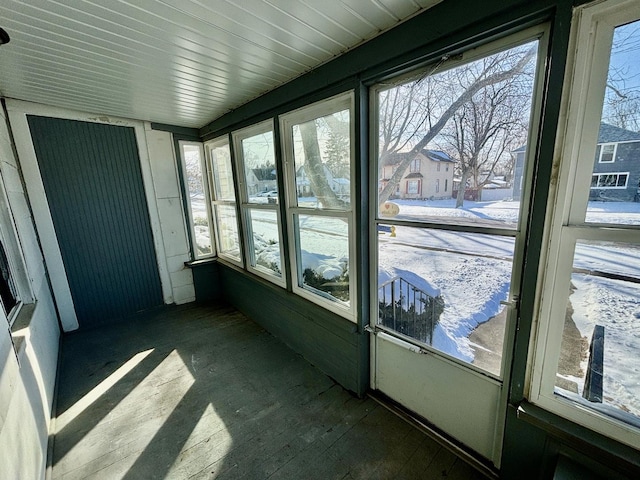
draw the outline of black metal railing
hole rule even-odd
[[[444,302],[441,296],[434,297],[430,295],[401,277],[395,277],[379,286],[378,304],[379,308],[379,324],[391,329],[397,332],[425,343],[431,345],[433,340],[433,333],[444,307]]]
[[[601,325],[596,325],[593,332],[590,347],[587,371],[583,393],[584,398],[591,402],[603,403],[603,401],[604,351],[605,327]]]

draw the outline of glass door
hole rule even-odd
[[[377,153],[374,259],[377,275],[372,294],[378,314],[372,325],[372,382],[373,386],[497,465],[501,443],[505,398],[502,387],[509,363],[508,353],[516,317],[522,254],[522,242],[528,205],[528,180],[536,128],[535,97],[544,31],[540,28],[442,60],[422,71],[374,87],[372,98],[377,133],[374,148]]]

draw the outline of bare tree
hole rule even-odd
[[[448,151],[458,159],[457,169],[460,176],[460,181],[456,201],[456,209],[464,205],[465,186],[469,183],[478,190],[490,182],[497,167],[506,160],[511,162],[510,151],[526,142],[529,104],[531,96],[525,93],[531,89],[524,88],[516,75],[504,82],[488,86],[473,97],[454,114],[449,126],[441,135],[444,144],[443,150]]]
[[[608,123],[624,129],[637,132],[640,131],[640,87],[628,87],[629,79],[629,75],[627,67],[623,69],[613,68],[609,71],[607,83],[607,91],[605,95],[603,114],[603,119]]]
[[[396,190],[412,160],[437,137],[458,112],[486,89],[505,83],[522,73],[532,64],[536,54],[537,45],[530,45],[523,48],[515,48],[448,71],[436,76],[429,76],[417,82],[415,87],[406,86],[402,88],[409,94],[403,97],[403,91],[387,92],[381,95],[380,164],[382,169],[387,158],[394,156],[398,164],[393,174],[379,194],[379,204],[384,203]],[[398,152],[412,144],[411,149],[402,153]],[[416,101],[425,102],[420,106],[415,106]]]
[[[186,176],[189,194],[191,198],[193,198],[204,193],[203,188],[203,177],[201,167],[199,150],[195,149],[187,149],[183,152],[186,168]]]
[[[603,113],[603,121],[621,128],[637,132],[640,131],[640,70],[637,69],[635,60],[640,52],[640,22],[634,22],[615,29],[605,95]]]

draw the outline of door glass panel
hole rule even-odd
[[[215,205],[217,225],[218,229],[219,247],[219,253],[229,256],[241,262],[239,240],[235,206]]]
[[[299,263],[301,272],[302,286],[326,297],[349,305],[350,300],[349,277],[349,259],[348,220],[344,218],[339,218],[315,215],[296,215],[297,229],[300,251],[300,259]]]
[[[586,223],[640,225],[640,145],[640,20],[615,28],[609,66],[601,121],[597,140],[598,144],[593,164],[593,174],[586,217]]]
[[[269,210],[253,208],[248,210],[249,228],[248,234],[252,256],[252,266],[260,269],[274,276],[281,277],[281,270],[282,272],[280,253],[279,231],[277,219],[277,212],[273,210]]]
[[[245,174],[245,186],[247,193],[248,202],[253,203],[277,203],[278,199],[276,170],[274,145],[272,131],[268,131],[242,140],[242,157]]]
[[[439,71],[400,85],[378,91],[379,144],[378,181],[379,216],[418,221],[479,225],[513,229],[517,228],[523,188],[538,41],[533,41],[445,71]]]
[[[351,160],[350,137],[350,110],[343,110],[335,113],[293,126],[293,140],[295,164],[296,191],[297,206],[304,207],[345,210],[349,208],[350,198],[350,178]]]
[[[378,323],[418,342],[432,347],[464,362],[470,363],[499,377],[507,312],[501,301],[507,300],[511,281],[512,262],[515,243],[514,238],[399,226],[391,233],[381,230],[378,240]]]
[[[640,427],[640,373],[637,360],[640,353],[640,246],[632,244],[579,241],[576,246],[556,378],[555,392],[604,413]]]

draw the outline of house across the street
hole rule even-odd
[[[391,197],[405,199],[440,199],[451,198],[454,167],[455,162],[449,155],[442,151],[424,149],[415,156],[398,184],[396,193]],[[379,189],[383,189],[396,171],[399,165],[408,153],[399,153],[389,156],[383,168]]]
[[[640,134],[611,125],[605,123],[601,123],[598,139],[594,168],[591,183],[589,200],[616,201],[640,201]]]
[[[598,137],[598,141],[594,163],[589,199],[593,201],[617,201],[636,202],[640,201],[640,133],[638,133],[601,122]],[[526,154],[526,144],[511,152],[515,157],[513,186],[514,185],[513,199],[520,199],[522,183],[524,159]]]

